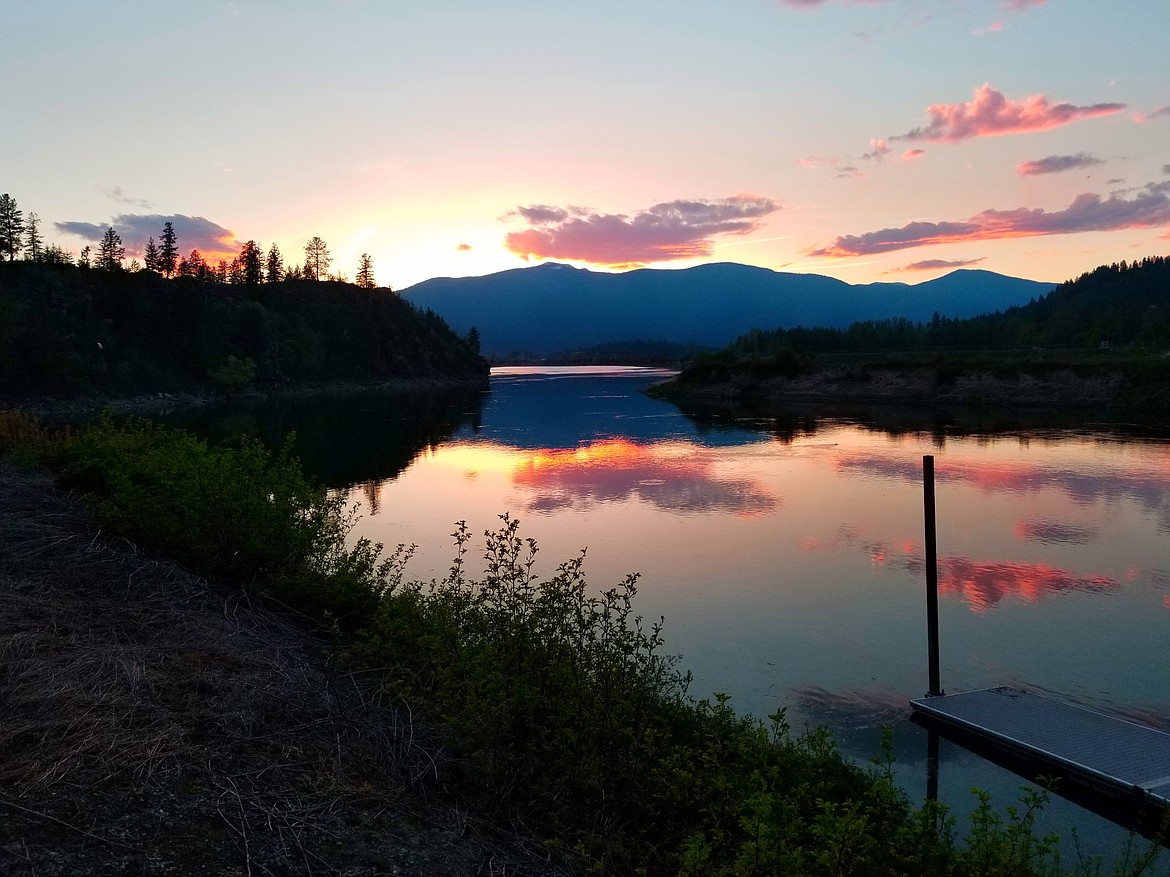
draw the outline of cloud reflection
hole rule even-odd
[[[746,516],[763,514],[779,506],[781,500],[752,479],[721,477],[716,471],[716,457],[706,449],[687,444],[673,443],[638,444],[620,438],[590,444],[574,449],[547,449],[532,453],[517,464],[512,475],[515,484],[535,492],[527,509],[536,513],[637,499],[649,503],[665,511],[686,514],[718,512]]]
[[[1026,493],[1048,488],[1062,491],[1074,504],[1085,505],[1099,501],[1132,500],[1158,515],[1160,529],[1170,531],[1170,481],[1162,470],[1110,470],[1092,471],[1062,467],[1048,467],[1019,463],[971,463],[938,459],[935,471],[937,480],[971,484],[988,493],[1001,492]],[[875,476],[919,483],[922,479],[921,460],[897,458],[874,454],[859,453],[840,457],[837,462],[838,470],[847,473]]]
[[[956,597],[967,603],[974,612],[982,612],[995,608],[1006,599],[1015,598],[1028,603],[1035,603],[1052,594],[1072,591],[1106,593],[1119,589],[1123,583],[1108,576],[1076,573],[1046,564],[1000,560],[979,561],[961,556],[951,555],[938,558],[939,593],[948,597]],[[863,537],[855,528],[842,526],[834,537],[822,540],[808,539],[800,544],[804,551],[821,551],[845,547],[856,548],[866,555],[872,567],[905,570],[917,578],[925,577],[925,553],[921,544],[909,539],[898,545]]]
[[[1029,519],[1017,522],[1014,529],[1017,539],[1027,542],[1036,542],[1042,544],[1063,544],[1084,545],[1094,541],[1098,534],[1094,529],[1077,525],[1071,522],[1046,519]]]

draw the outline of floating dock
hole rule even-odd
[[[1046,772],[1122,798],[1133,804],[1170,813],[1170,734],[1040,695],[1007,686],[948,695],[930,696],[910,702],[917,715],[972,735],[1014,756],[1036,763],[1037,775]]]

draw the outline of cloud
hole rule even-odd
[[[1022,176],[1030,176],[1057,173],[1070,170],[1104,164],[1104,160],[1085,153],[1080,153],[1073,155],[1059,155],[1049,156],[1042,159],[1022,162],[1017,165],[1017,173]]]
[[[926,149],[917,148],[909,149],[903,152],[902,157],[903,160],[911,160],[919,158],[926,153]]]
[[[929,124],[893,138],[944,143],[958,143],[975,137],[996,136],[1046,130],[1065,125],[1077,120],[1118,113],[1126,107],[1122,103],[1104,103],[1082,106],[1065,103],[1052,104],[1045,95],[1036,95],[1012,101],[987,83],[976,89],[972,101],[953,104],[935,104],[928,107]]]
[[[116,186],[112,189],[105,192],[108,197],[118,202],[146,209],[154,208],[154,204],[144,199],[138,199],[127,197],[120,186]]]
[[[713,200],[679,200],[661,203],[633,215],[600,213],[580,207],[563,208],[544,205],[518,207],[503,218],[523,219],[531,227],[505,235],[505,247],[525,259],[559,258],[615,267],[632,267],[647,263],[702,257],[712,254],[715,236],[748,234],[758,229],[761,219],[780,208],[772,199],[751,195],[737,195],[729,198]]]
[[[891,151],[886,139],[872,138],[870,140],[871,151],[861,156],[862,160],[872,160],[880,162]]]
[[[1162,166],[1162,173],[1166,175],[1170,175],[1170,164],[1166,164]]]
[[[809,256],[840,258],[876,254],[928,245],[1135,228],[1156,228],[1170,224],[1170,197],[1160,184],[1151,184],[1130,199],[1116,193],[1106,198],[1090,193],[1078,195],[1066,209],[1052,212],[1037,209],[986,210],[965,221],[937,222],[911,222],[899,228],[887,228],[858,235],[841,236],[825,247],[808,251]]]
[[[832,0],[780,0],[781,5],[801,9],[812,9],[821,7]],[[856,5],[875,5],[885,0],[841,0],[839,1]]]
[[[104,224],[76,221],[55,223],[55,227],[62,233],[71,234],[90,241],[99,241],[111,225],[122,239],[129,257],[142,257],[149,236],[158,241],[166,222],[171,222],[176,234],[178,250],[185,254],[196,248],[207,258],[231,257],[237,254],[242,244],[231,231],[203,217],[195,217],[178,214],[169,215],[149,214],[120,214]]]
[[[456,250],[460,252],[467,252],[472,251],[473,247],[467,243],[461,243],[456,246]]]
[[[1134,121],[1140,123],[1146,123],[1156,119],[1170,117],[1170,105],[1165,105],[1154,110],[1149,113],[1135,113],[1133,116]]]
[[[1002,6],[1007,9],[1018,12],[1033,6],[1039,6],[1044,4],[1047,0],[1003,0]]]
[[[960,268],[978,264],[985,261],[985,257],[963,260],[953,260],[933,259],[920,261],[909,264],[899,270],[906,271],[925,271]]]

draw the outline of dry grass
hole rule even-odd
[[[408,705],[380,697],[370,679],[340,672],[332,665],[329,636],[317,635],[237,593],[223,593],[199,578],[95,531],[76,500],[55,492],[47,479],[0,463],[0,874],[25,875],[104,873],[168,874],[563,874],[538,847],[514,832],[500,833],[442,800],[454,768],[435,735],[413,717]]]

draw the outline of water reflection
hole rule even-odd
[[[1025,493],[1049,489],[1059,490],[1078,506],[1100,501],[1135,500],[1157,514],[1160,527],[1170,533],[1170,481],[1166,478],[1170,467],[1170,457],[1162,453],[1168,469],[1150,469],[1148,465],[1139,470],[1111,469],[1099,462],[1093,465],[1082,459],[1082,468],[1037,465],[1029,462],[947,460],[936,465],[936,477],[941,484],[948,481],[971,484],[987,492]],[[921,482],[921,466],[916,460],[884,455],[858,453],[842,457],[837,464],[841,472],[916,482]],[[1100,443],[1103,459],[1110,443]],[[1062,442],[1049,440],[1055,445],[1068,444],[1067,438]]]
[[[723,512],[738,515],[756,515],[774,509],[781,500],[753,479],[719,476],[716,459],[709,449],[690,443],[666,441],[643,445],[625,440],[613,439],[569,449],[546,448],[522,457],[515,465],[512,476],[515,485],[534,494],[527,505],[529,511],[540,512],[636,499],[672,514]]]
[[[401,473],[426,449],[434,449],[461,428],[475,432],[481,420],[484,392],[470,386],[411,392],[360,391],[297,397],[290,396],[229,402],[205,408],[181,410],[167,415],[162,419],[216,442],[236,442],[245,437],[257,438],[270,447],[279,447],[291,433],[295,437],[293,449],[307,470],[328,487],[345,488],[360,484],[372,507],[378,504],[379,484]]]
[[[632,572],[641,573],[638,611],[647,617],[666,616],[666,648],[682,655],[697,697],[726,690],[738,708],[764,717],[784,707],[795,728],[827,722],[841,737],[843,751],[865,760],[879,752],[881,723],[894,723],[900,775],[917,795],[926,784],[926,735],[910,726],[905,702],[926,689],[921,454],[935,453],[938,480],[943,684],[949,691],[994,686],[1039,687],[1065,700],[1131,717],[1170,716],[1170,565],[1165,549],[1170,513],[1170,445],[1160,441],[1067,433],[961,436],[945,418],[886,413],[888,430],[812,411],[694,414],[642,394],[657,373],[577,376],[520,372],[494,378],[490,397],[325,406],[307,400],[304,414],[249,426],[273,437],[295,424],[311,467],[365,506],[357,534],[388,544],[418,543],[408,575],[424,580],[447,572],[454,552],[446,535],[462,519],[476,535],[496,527],[500,513],[527,513],[522,530],[540,543],[539,575],[588,547],[587,574],[591,587],[606,588]],[[961,807],[973,786],[989,788],[1000,802],[1015,799],[1019,779],[943,742],[939,797]],[[1054,803],[1050,828],[1065,830],[1077,817]]]

